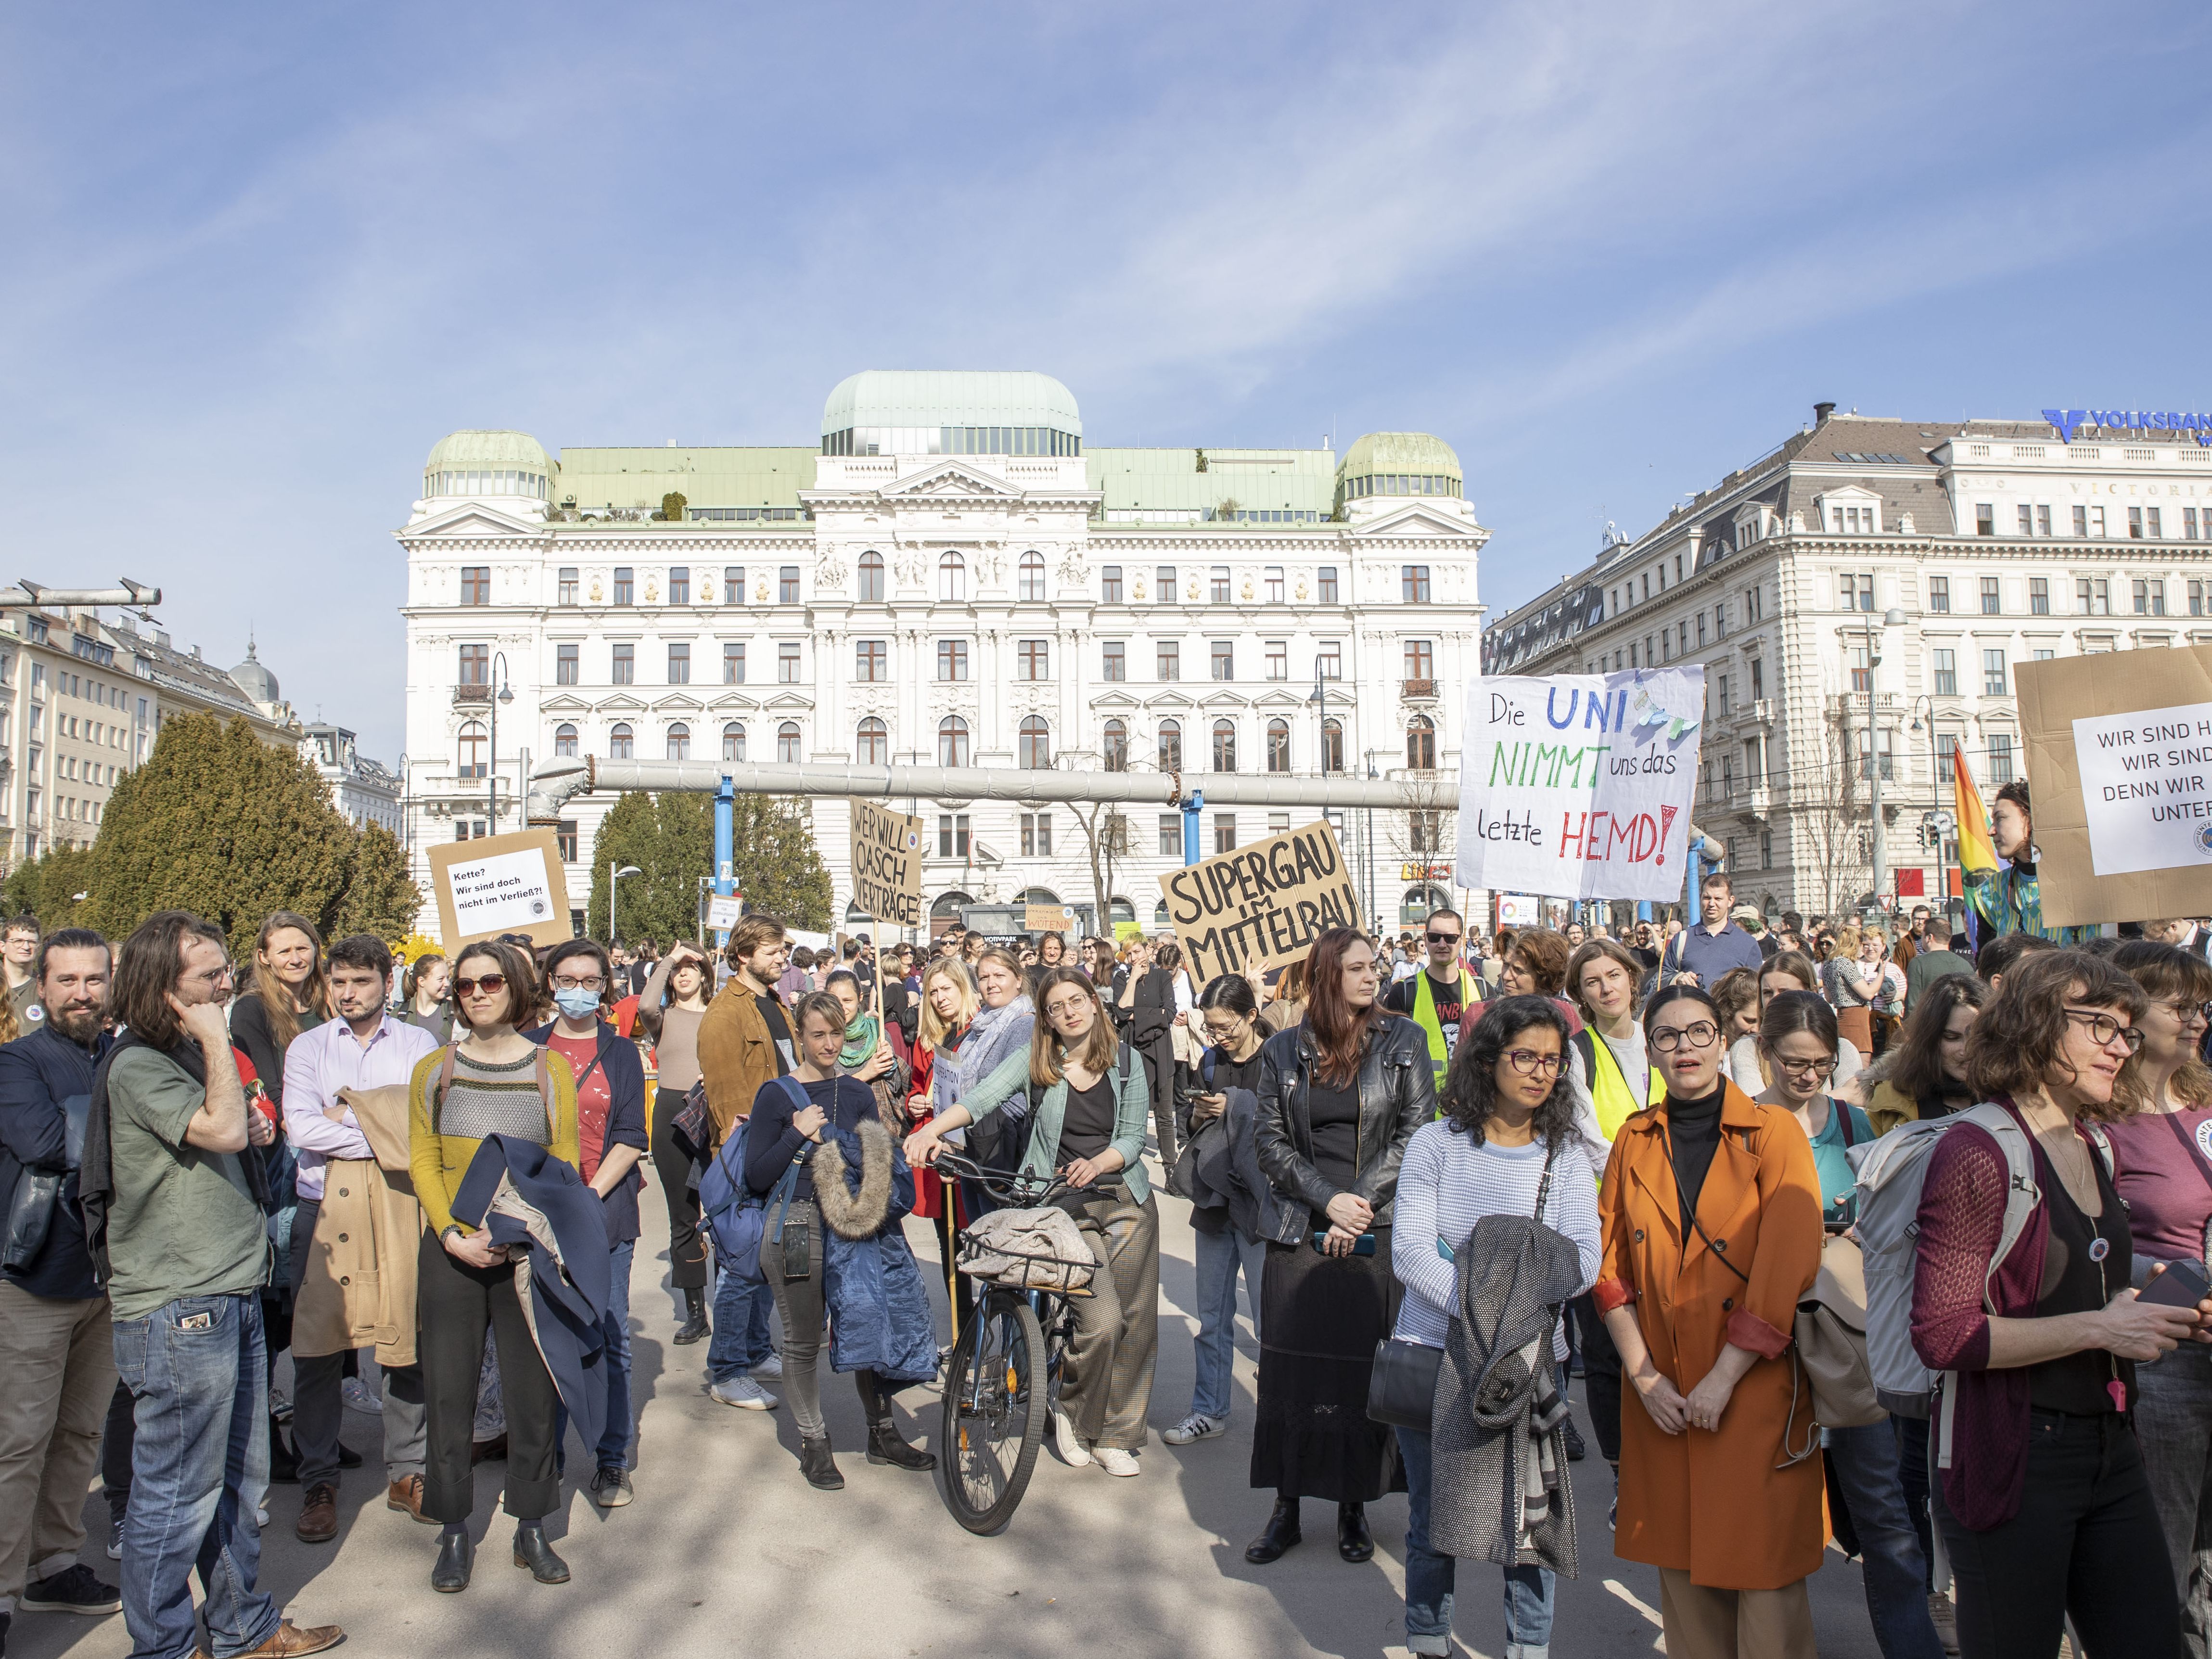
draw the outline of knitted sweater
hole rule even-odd
[[[454,1082],[441,1098],[438,1081],[447,1048],[435,1050],[417,1063],[410,1083],[410,1173],[429,1228],[437,1234],[457,1224],[452,1208],[454,1194],[483,1139],[494,1133],[543,1145],[571,1166],[581,1165],[575,1084],[567,1061],[559,1054],[533,1047],[530,1054],[507,1065],[491,1065],[471,1060],[455,1046]],[[548,1072],[553,1105],[550,1121],[535,1070],[542,1060]]]

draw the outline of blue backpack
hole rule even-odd
[[[698,1190],[703,1221],[712,1235],[718,1260],[743,1282],[761,1283],[759,1256],[763,1241],[771,1234],[770,1211],[774,1212],[772,1234],[781,1242],[783,1220],[796,1187],[799,1162],[795,1158],[768,1194],[753,1194],[744,1182],[745,1150],[750,1123],[750,1117],[735,1127],[699,1179]],[[792,1096],[795,1109],[804,1109],[810,1103],[803,1087],[787,1075],[774,1080]]]

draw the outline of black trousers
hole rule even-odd
[[[538,1520],[558,1507],[559,1483],[556,1470],[557,1392],[531,1336],[514,1285],[513,1263],[481,1270],[457,1261],[426,1229],[418,1259],[418,1347],[428,1414],[428,1448],[422,1511],[441,1522],[464,1522],[473,1510],[471,1449],[477,1395],[487,1330],[496,1343],[508,1443],[504,1508],[520,1520]]]
[[[1621,1368],[1618,1351],[1589,1294],[1574,1298],[1570,1304],[1579,1338],[1586,1399],[1601,1457],[1617,1466],[1620,1461],[1622,1389]]]
[[[700,1229],[702,1212],[696,1190],[690,1186],[691,1162],[672,1138],[671,1121],[684,1103],[681,1094],[671,1100],[665,1091],[656,1097],[656,1109],[651,1133],[651,1155],[667,1206],[671,1233],[671,1285],[676,1291],[702,1290],[707,1283],[706,1262]]]
[[[1937,1517],[1957,1585],[1957,1625],[1962,1659],[2013,1659],[2056,1651],[2066,1618],[2071,1616],[2087,1659],[2123,1659],[2180,1653],[2180,1620],[2172,1566],[2132,1425],[2116,1415],[2076,1416],[2039,1411],[2031,1413],[2026,1475],[2021,1508],[2010,1520],[1984,1532],[1968,1531],[1942,1504],[1940,1478],[1935,1480]]]

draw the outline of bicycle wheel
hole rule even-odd
[[[985,1535],[1005,1528],[1021,1500],[1033,1470],[1045,1425],[1045,1342],[1036,1316],[1024,1297],[995,1289],[980,1306],[948,1363],[939,1442],[939,1460],[947,1506],[963,1528]]]

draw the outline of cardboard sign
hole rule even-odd
[[[556,830],[549,827],[434,845],[428,854],[431,882],[439,914],[441,938],[448,951],[475,940],[508,933],[526,933],[539,945],[551,945],[574,936]]]
[[[1201,861],[1158,878],[1171,922],[1200,988],[1222,973],[1271,969],[1304,958],[1319,934],[1334,927],[1360,927],[1358,896],[1334,832],[1325,820]]]
[[[918,927],[921,917],[921,872],[924,820],[856,799],[849,802],[854,908],[883,923],[902,927]]]
[[[2033,801],[2043,921],[2051,927],[2212,915],[2212,646],[2147,648],[2016,664],[2015,676]]]
[[[1690,811],[1698,779],[1705,670],[1692,666],[1600,675],[1477,678],[1468,687],[1461,781],[1457,878],[1461,884],[1582,899],[1676,900],[1683,894]]]
[[[708,927],[712,931],[726,931],[736,927],[743,915],[743,897],[738,895],[714,895],[709,896],[708,909]]]
[[[1030,933],[1064,933],[1073,927],[1074,920],[1073,907],[1037,903],[1026,903],[1024,913],[1024,929]]]

